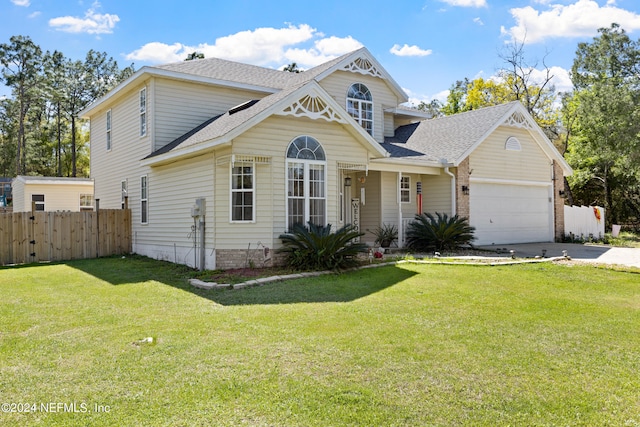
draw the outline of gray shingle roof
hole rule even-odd
[[[247,64],[216,58],[210,58],[179,62],[156,66],[154,68],[201,77],[205,77],[228,82],[260,86],[276,89],[284,89],[288,87],[310,81],[355,52],[353,51],[300,73],[294,73]]]
[[[178,148],[182,149],[221,137],[232,131],[273,105],[293,92],[298,89],[301,85],[293,86],[259,100],[253,100],[246,108],[242,108],[235,112],[235,108],[221,115],[213,117],[175,140],[146,157],[148,159],[168,152]]]
[[[246,64],[215,58],[202,59],[187,61],[156,66],[154,68],[196,76],[209,78],[237,83],[268,87],[276,89],[282,89],[289,85],[292,79],[293,73]]]
[[[491,130],[496,126],[498,121],[514,106],[514,102],[480,109],[444,117],[427,120],[399,127],[393,137],[387,137],[382,145],[390,154],[392,158],[409,158],[417,160],[433,161],[438,162],[445,160],[449,163],[454,163],[461,160],[461,156],[477,143]]]

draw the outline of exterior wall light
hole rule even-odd
[[[465,185],[462,185],[461,189],[463,194],[465,195],[469,195],[469,187]]]
[[[352,178],[350,177],[345,177],[344,180],[344,186],[346,187],[350,187],[352,182]]]

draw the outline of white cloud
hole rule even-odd
[[[49,20],[49,25],[54,28],[60,31],[74,33],[103,34],[108,33],[112,33],[115,26],[120,19],[118,15],[108,14],[100,14],[95,11],[100,7],[100,2],[94,2],[91,8],[85,14],[84,18],[69,16],[58,17]]]
[[[448,89],[439,92],[431,96],[416,93],[406,88],[402,88],[408,96],[409,101],[408,102],[409,105],[416,107],[422,102],[427,104],[434,100],[438,100],[445,104],[450,91]]]
[[[550,5],[547,10],[539,11],[530,6],[522,8],[514,8],[509,11],[515,19],[517,25],[508,29],[502,28],[502,33],[511,37],[512,39],[529,43],[534,43],[542,41],[547,38],[560,37],[582,37],[595,35],[598,28],[609,27],[612,22],[618,23],[623,28],[629,32],[640,28],[640,15],[630,11],[613,6],[615,2],[609,2],[604,6],[599,6],[595,0],[577,0],[576,2],[565,6],[557,4]]]
[[[488,4],[486,4],[486,0],[439,0],[441,1],[448,4],[452,6],[469,7],[484,7]]]
[[[569,92],[573,90],[573,85],[571,79],[570,74],[568,70],[558,66],[554,66],[549,69],[552,78],[550,83],[554,85],[557,92]],[[541,84],[546,77],[546,70],[533,69],[531,74],[531,78],[533,82],[537,84]]]
[[[480,17],[477,17],[473,19],[473,22],[481,26],[484,26],[484,23]]]
[[[415,45],[410,46],[405,43],[401,48],[399,44],[394,44],[390,51],[393,54],[399,56],[427,56],[431,54],[433,50],[426,50],[422,49]]]
[[[27,7],[30,6],[30,0],[11,0],[12,3],[17,6]]]
[[[159,42],[148,43],[125,56],[127,60],[135,60],[154,63],[178,62],[184,60],[188,53],[195,51],[205,54],[205,58],[214,57],[258,65],[279,67],[283,64],[294,62],[302,69],[309,68],[361,47],[361,43],[349,36],[344,38],[334,37],[326,37],[315,29],[305,24],[296,26],[292,25],[282,28],[261,28],[240,32],[227,36],[217,38],[214,44],[201,43],[195,46],[189,46],[181,43],[167,44]]]
[[[28,18],[32,18],[30,19],[36,18],[41,15],[41,11],[36,11],[28,15]]]

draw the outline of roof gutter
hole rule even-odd
[[[451,204],[452,216],[455,216],[457,214],[456,195],[456,179],[455,174],[452,173],[449,168],[454,165],[448,163],[446,159],[442,159],[441,162],[444,168],[444,172],[451,177]]]

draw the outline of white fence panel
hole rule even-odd
[[[576,237],[586,239],[590,237],[596,238],[600,238],[604,237],[605,231],[605,209],[597,206],[564,206],[565,235],[573,235]]]

